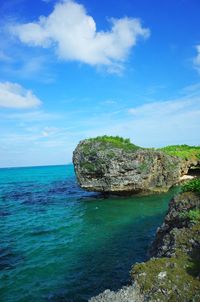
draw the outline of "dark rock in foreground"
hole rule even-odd
[[[132,270],[132,277],[139,290],[140,294],[144,297],[144,301],[155,302],[163,302],[167,301],[174,302],[196,302],[200,301],[200,214],[200,197],[199,193],[186,192],[175,197],[170,203],[170,207],[164,222],[157,232],[156,238],[152,246],[151,253],[153,257],[148,261],[144,263],[140,263],[135,265]]]
[[[77,178],[81,187],[89,191],[118,194],[132,194],[137,193],[160,192],[167,191],[170,187],[179,182],[183,169],[183,164],[182,160],[174,156],[171,156],[162,152],[149,149],[143,149],[133,145],[134,144],[125,144],[117,145],[112,143],[94,139],[89,139],[79,143],[73,154],[73,161]],[[184,174],[189,168],[184,166]]]
[[[200,236],[200,228],[198,233],[192,235],[191,231],[193,226],[190,219],[185,214],[192,210],[192,211],[200,208],[200,194],[193,192],[186,192],[176,196],[170,201],[169,205],[169,209],[164,221],[162,225],[158,228],[155,239],[151,247],[150,253],[152,257],[168,257],[174,255],[178,247],[180,248],[180,242],[182,250],[188,253],[195,249],[198,244],[200,249],[200,242],[197,242],[197,237],[195,241],[195,235]],[[180,241],[181,236],[185,238],[186,245],[183,246],[183,241]]]

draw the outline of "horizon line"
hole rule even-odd
[[[73,165],[73,163],[71,162],[67,162],[69,163],[61,164],[49,164],[41,165],[43,164],[39,165],[35,165],[19,166],[14,166],[0,167],[0,169],[13,169],[17,168],[15,169],[20,168],[31,168],[36,167],[34,168],[41,167],[46,167],[53,166],[51,167],[56,166],[62,166]]]

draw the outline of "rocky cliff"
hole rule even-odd
[[[112,137],[100,137],[100,138],[84,140],[79,143],[73,154],[73,161],[77,178],[81,187],[86,190],[106,193],[125,194],[155,192],[167,191],[170,187],[179,182],[181,176],[187,173],[189,168],[194,162],[186,160],[183,160],[175,156],[170,155],[158,150],[144,149],[131,144],[130,141],[120,138],[117,139]]]
[[[145,263],[136,264],[133,268],[131,274],[134,281],[144,301],[155,302],[159,301],[162,302],[168,301],[173,302],[195,302],[200,301],[200,197],[199,193],[186,192],[177,196],[170,202],[169,209],[164,222],[157,232],[155,240],[151,248],[151,259]]]
[[[170,203],[168,212],[162,225],[157,231],[154,243],[152,244],[151,251],[152,258],[148,262],[135,264],[131,271],[131,276],[133,281],[133,285],[124,288],[116,292],[108,290],[98,296],[91,299],[90,302],[111,302],[109,301],[121,302],[196,302],[200,301],[200,196],[198,192],[185,192],[172,199]],[[198,181],[198,191],[200,188],[200,181]]]
[[[170,256],[175,255],[175,252],[181,243],[183,250],[183,242],[179,242],[180,237],[185,237],[188,241],[186,246],[184,246],[184,251],[188,253],[190,252],[198,246],[198,244],[200,248],[200,242],[197,242],[197,238],[194,236],[190,233],[194,225],[194,223],[188,214],[195,210],[200,209],[200,195],[194,192],[186,192],[176,196],[170,201],[169,205],[169,209],[164,221],[160,228],[159,227],[156,234],[156,238],[151,247],[150,252],[151,257],[166,257]]]

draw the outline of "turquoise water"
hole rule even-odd
[[[92,296],[108,288],[117,289],[128,282],[131,265],[138,261],[144,261],[147,257],[148,247],[154,236],[157,227],[161,224],[167,208],[168,202],[177,189],[172,190],[165,194],[124,198],[103,198],[97,194],[82,191],[76,183],[72,164],[67,166],[57,166],[22,168],[0,169],[0,302],[30,302],[34,301],[69,302],[77,302],[86,301]]]

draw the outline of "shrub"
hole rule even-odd
[[[131,150],[131,151],[135,150],[140,149],[142,148],[131,143],[129,138],[124,138],[117,136],[109,136],[105,135],[103,136],[99,136],[95,138],[89,138],[88,141],[91,142],[97,142],[101,143],[102,147],[106,147],[109,143],[112,147],[118,148],[121,148],[127,150]]]
[[[170,155],[179,157],[183,159],[200,159],[200,146],[190,146],[185,144],[183,145],[176,145],[168,146],[158,149]]]
[[[200,178],[196,178],[194,179],[193,179],[183,184],[182,184],[181,188],[183,192],[191,191],[195,192],[199,192],[200,194]]]
[[[195,210],[191,210],[187,212],[185,212],[180,214],[180,218],[187,219],[188,219],[192,222],[195,223],[200,222],[200,210],[198,209],[193,209]]]
[[[200,221],[200,210],[198,209],[196,210],[190,210],[188,213],[188,217],[191,221],[195,223],[199,221]]]

